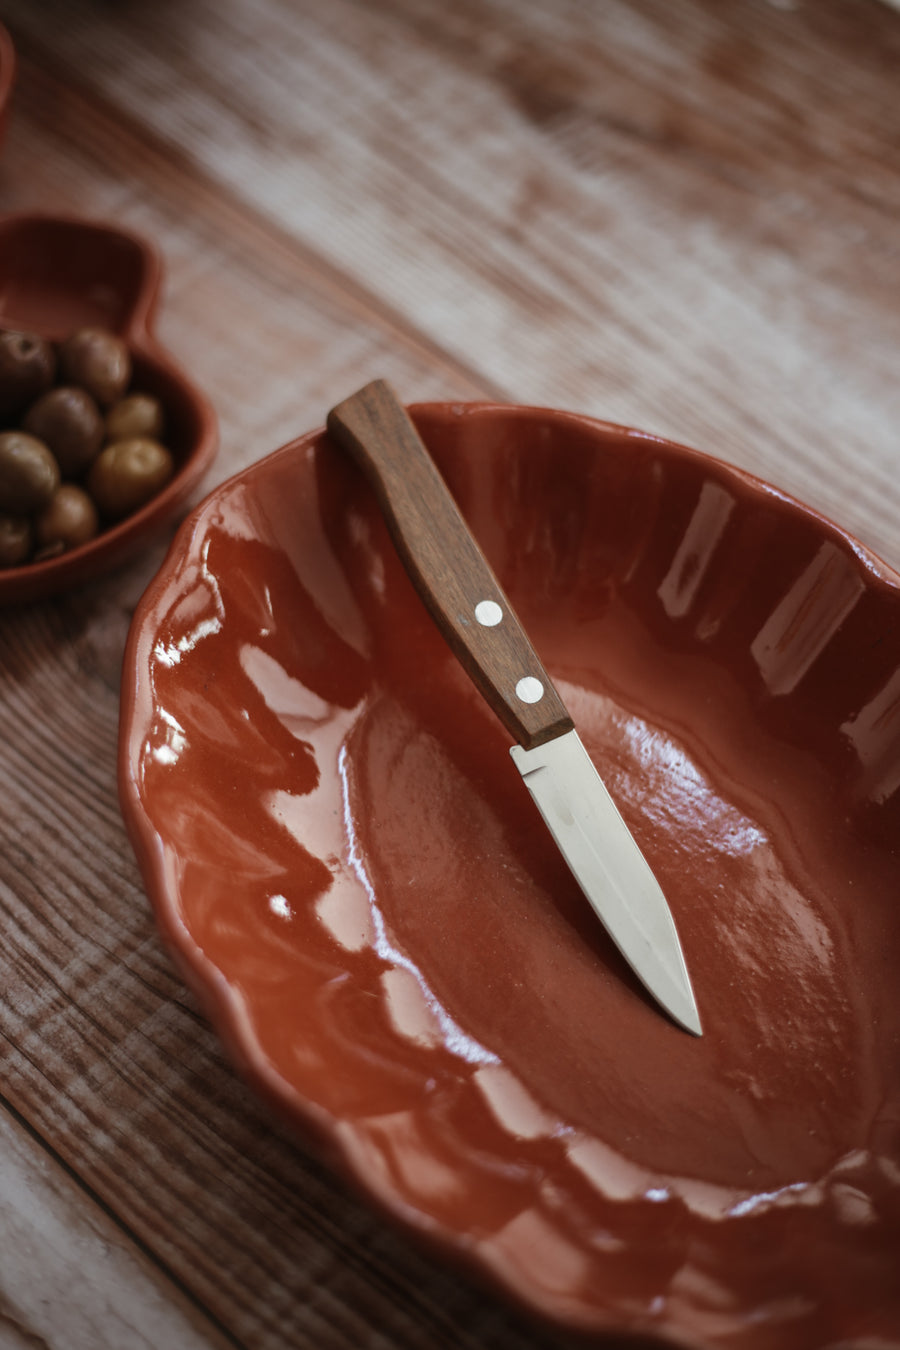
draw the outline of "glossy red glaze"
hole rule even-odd
[[[584,740],[671,900],[704,1023],[702,1040],[679,1031],[646,999],[578,892],[509,759],[507,737],[444,646],[398,562],[365,481],[321,432],[304,437],[217,489],[181,532],[135,616],[124,671],[120,780],[124,813],[161,928],[231,1051],[253,1082],[390,1214],[557,1324],[735,1350],[809,1350],[846,1343],[896,1345],[900,1320],[900,579],[840,531],[775,490],[694,450],[562,412],[480,405],[428,405],[412,410],[421,432],[573,713]]]
[[[0,328],[26,329],[56,342],[82,326],[103,326],[121,335],[128,343],[134,370],[132,387],[157,395],[163,403],[167,418],[166,442],[176,458],[176,472],[169,484],[140,510],[102,532],[94,540],[56,558],[0,571],[0,604],[31,600],[70,588],[108,570],[138,549],[181,509],[211,463],[217,448],[217,420],[209,403],[155,339],[152,326],[163,272],[157,252],[143,239],[113,227],[87,221],[39,215],[0,218]]]
[[[5,140],[10,108],[17,70],[17,61],[14,45],[7,29],[0,23],[0,145]]]

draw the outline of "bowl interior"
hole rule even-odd
[[[776,492],[691,450],[566,414],[472,405],[415,409],[424,437],[561,692],[601,773],[661,882],[675,914],[705,1027],[700,1041],[673,1027],[645,997],[581,898],[508,759],[508,739],[445,647],[404,574],[366,484],[322,433],[304,438],[217,490],[184,530],[137,613],[126,663],[121,771],[123,807],[160,924],[234,1054],[251,1078],[381,1204],[535,1308],[567,1325],[658,1333],[702,1345],[793,1346],[853,1328],[864,1302],[886,1326],[900,1314],[896,1280],[900,1169],[898,826],[900,599],[896,578],[831,526]]]
[[[60,339],[81,326],[102,326],[119,333],[125,333],[146,289],[156,283],[156,266],[146,246],[128,234],[92,223],[40,216],[11,218],[0,223],[0,325],[39,332],[47,338]]]

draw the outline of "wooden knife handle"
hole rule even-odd
[[[352,454],[372,484],[396,546],[409,575],[449,645],[513,737],[527,750],[572,728],[573,723],[491,569],[471,533],[407,413],[388,384],[377,379],[332,409],[326,421],[331,437]]]

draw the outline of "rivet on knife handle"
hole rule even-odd
[[[376,380],[330,411],[327,421],[329,433],[352,454],[371,480],[396,546],[413,581],[449,645],[515,740],[528,749],[573,728],[573,722],[406,412],[386,382]]]
[[[372,483],[401,558],[448,643],[517,742],[510,753],[547,826],[586,897],[629,964],[653,996],[682,1027],[700,1036],[701,1026],[679,938],[665,896],[589,758],[565,708],[405,410],[385,381],[374,381],[328,413],[328,432],[356,458]]]

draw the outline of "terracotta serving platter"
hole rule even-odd
[[[412,410],[418,427],[575,717],[587,746],[663,885],[677,921],[704,1025],[702,1040],[679,1031],[644,996],[572,882],[508,757],[509,740],[444,646],[400,566],[366,483],[321,431],[301,438],[217,489],[184,527],[135,616],[125,664],[120,771],[123,809],[161,929],[237,1062],[260,1090],[385,1212],[553,1324],[598,1335],[640,1334],[678,1345],[753,1350],[900,1345],[900,588],[897,576],[834,526],[765,484],[690,449],[572,414],[488,405],[424,405]]]
[[[217,420],[212,408],[180,365],[161,347],[153,331],[162,278],[162,260],[148,240],[105,223],[39,214],[0,217],[0,329],[28,330],[56,343],[83,326],[103,327],[121,336],[129,346],[134,372],[131,387],[158,396],[167,415],[166,444],[175,457],[176,471],[166,487],[140,509],[105,529],[88,543],[56,557],[0,571],[0,604],[29,601],[77,586],[110,569],[140,548],[184,507],[212,461],[218,444]]]

